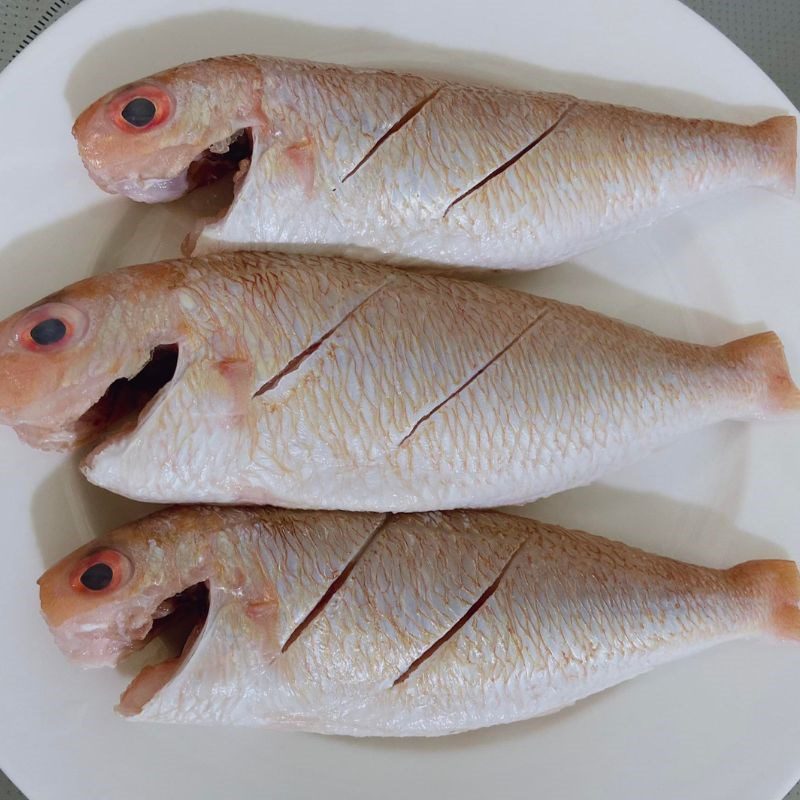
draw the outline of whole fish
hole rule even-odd
[[[234,203],[220,219],[203,221],[186,242],[185,254],[237,249],[278,248],[480,267],[528,269],[550,265],[646,225],[701,198],[751,185],[789,193],[794,191],[797,138],[795,117],[775,117],[753,126],[681,118],[581,100],[566,95],[466,85],[395,72],[268,57],[231,56],[182,65],[109,92],[81,114],[73,130],[87,171],[102,189],[148,203],[171,200],[230,171],[236,171]]]
[[[170,615],[181,615],[187,640],[179,657],[143,669],[122,696],[118,711],[141,720],[251,725],[361,736],[441,735],[544,715],[666,662],[727,640],[764,635],[800,639],[800,575],[792,561],[753,561],[725,570],[709,569],[660,557],[602,538],[496,512],[461,512],[397,515],[198,507],[167,509],[89,543],[50,569],[39,581],[43,613],[62,652],[85,666],[112,666],[151,637]]]
[[[170,261],[128,268],[79,282],[0,322],[0,419],[35,447],[64,448],[87,442],[97,445],[83,463],[84,474],[94,483],[130,497],[157,502],[222,502],[373,511],[415,511],[521,503],[590,481],[693,429],[722,419],[762,417],[797,408],[800,403],[777,336],[767,332],[716,348],[669,340],[584,309],[506,289],[331,258],[278,254],[236,254]]]

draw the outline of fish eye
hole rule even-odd
[[[143,97],[136,97],[125,105],[121,111],[121,115],[124,120],[135,127],[143,127],[151,123],[156,114],[156,106],[150,99]]]
[[[44,346],[54,344],[62,340],[67,332],[67,328],[65,324],[62,320],[55,318],[49,318],[35,325],[30,332],[30,337],[36,344]]]
[[[135,133],[147,131],[161,124],[171,115],[174,104],[173,97],[165,90],[155,85],[141,85],[120,92],[109,104],[108,109],[112,122],[121,130],[127,133]]]
[[[52,302],[30,310],[18,323],[15,337],[18,343],[26,349],[36,352],[56,352],[80,340],[88,328],[88,322],[84,313],[77,308],[65,303]]]
[[[79,592],[89,592],[96,593],[114,590],[128,580],[132,573],[132,568],[129,560],[120,552],[110,549],[103,549],[92,554],[81,560],[72,573],[70,581],[72,588]]]
[[[99,562],[92,565],[85,570],[80,577],[80,583],[86,588],[92,591],[98,591],[107,588],[111,583],[114,577],[113,569],[110,565],[103,562]]]

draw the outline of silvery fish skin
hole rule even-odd
[[[797,142],[795,117],[775,117],[753,126],[673,117],[554,94],[465,85],[401,73],[268,57],[232,56],[185,64],[112,91],[82,112],[73,129],[86,169],[102,189],[148,203],[170,200],[236,169],[236,199],[221,219],[204,221],[185,243],[186,254],[238,249],[291,249],[457,266],[526,269],[551,265],[644,226],[698,200],[743,187],[759,186],[787,193],[794,192]],[[130,117],[137,104],[148,103],[149,115]]]
[[[398,515],[202,507],[172,508],[121,528],[86,545],[50,569],[39,581],[43,614],[64,654],[85,666],[112,666],[151,636],[152,621],[180,608],[188,587],[207,586],[208,612],[201,602],[189,615],[194,628],[178,657],[144,669],[122,696],[118,711],[139,720],[256,726],[362,736],[429,736],[453,733],[547,714],[671,660],[727,640],[765,635],[800,639],[800,576],[792,561],[755,561],[724,570],[700,567],[649,554],[617,542],[497,512],[456,512]],[[96,578],[107,566],[105,582]]]
[[[157,502],[249,503],[365,511],[418,511],[521,503],[590,481],[692,430],[723,419],[764,417],[795,409],[799,401],[777,336],[765,333],[716,348],[674,341],[575,306],[491,286],[338,259],[280,254],[239,254],[172,261],[124,269],[75,284],[0,323],[0,421],[14,427],[25,440],[40,447],[67,447],[88,441],[96,445],[83,462],[83,473],[94,483],[126,496]],[[174,376],[138,411],[171,372],[158,375],[160,360],[152,355],[173,354]],[[50,324],[65,334],[58,342],[37,343]],[[135,412],[111,432],[107,420]]]

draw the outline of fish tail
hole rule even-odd
[[[800,572],[796,563],[789,560],[757,560],[743,563],[732,568],[727,572],[735,584],[749,596],[754,595],[765,599],[768,604],[765,625],[766,631],[779,638],[800,641]]]
[[[758,410],[758,416],[770,416],[800,410],[800,391],[791,377],[782,342],[776,333],[770,331],[753,335],[736,340],[723,346],[726,356],[736,365],[755,371],[766,388],[766,397],[761,400]]]
[[[752,131],[757,142],[762,146],[767,147],[772,154],[773,180],[771,187],[780,192],[790,195],[794,194],[796,186],[797,160],[797,119],[793,116],[775,116],[753,126]]]

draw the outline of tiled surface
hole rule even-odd
[[[800,106],[800,0],[684,0],[687,4],[721,30],[763,68],[783,90],[796,106]],[[66,10],[77,4],[78,0],[0,0],[0,69],[8,63],[20,49]],[[0,800],[25,800],[24,796],[0,772]],[[800,800],[800,784],[787,796],[786,800]]]
[[[80,0],[0,0],[0,69],[6,65],[14,56],[40,32],[68,9],[77,4]]]
[[[800,0],[683,0],[686,4],[724,33],[746,53],[765,71],[793,102],[795,106],[800,107]]]

